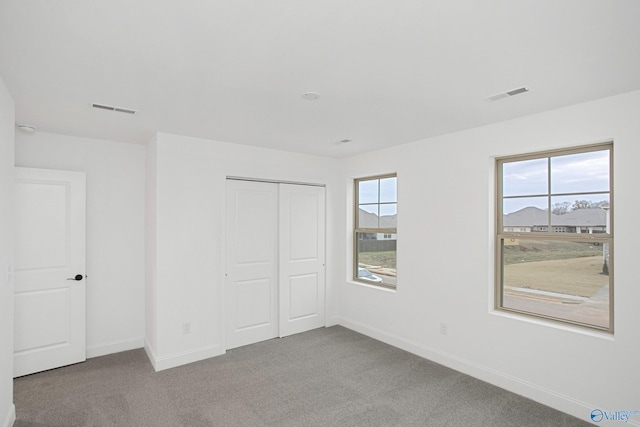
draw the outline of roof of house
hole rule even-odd
[[[529,226],[547,224],[548,222],[548,211],[543,210],[535,207],[527,207],[514,212],[513,212],[503,216],[503,226]],[[552,224],[556,215],[552,213]]]
[[[606,226],[606,211],[599,208],[590,208],[586,209],[582,209],[574,210],[563,215],[557,216],[557,223],[551,222],[555,225],[588,226]]]
[[[378,215],[359,209],[359,228],[396,228],[397,220],[397,215],[384,215],[380,217],[378,223]]]
[[[551,224],[554,226],[606,226],[606,214],[605,210],[598,208],[590,208],[586,209],[577,209],[562,215],[551,213]],[[548,224],[548,211],[534,207],[527,207],[503,216],[503,227],[525,226],[530,227]]]

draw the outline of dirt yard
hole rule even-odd
[[[603,259],[601,255],[595,256],[556,260],[529,262],[506,265],[504,269],[504,278],[503,282],[505,287],[522,288],[527,288],[590,298],[609,281],[609,276],[602,274]]]

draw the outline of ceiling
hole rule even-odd
[[[640,89],[640,1],[634,0],[187,0],[0,0],[0,74],[16,103],[16,122],[35,125],[39,131],[145,144],[156,131],[327,156],[342,157],[599,98]],[[528,93],[493,101],[487,100],[488,96],[527,85]],[[93,109],[92,102],[138,110],[136,115]],[[303,99],[305,92],[318,92],[318,100]]]

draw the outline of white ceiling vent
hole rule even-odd
[[[111,106],[102,104],[93,103],[92,106],[94,108],[123,113],[132,114],[136,114],[137,112],[136,110],[118,107]]]
[[[508,91],[495,94],[487,97],[486,99],[493,101],[517,95],[528,92],[530,90],[526,87],[524,86],[522,87],[516,88]]]

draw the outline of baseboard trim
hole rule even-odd
[[[8,412],[2,425],[4,427],[12,427],[16,420],[15,404],[11,404],[9,408]]]
[[[144,349],[147,356],[155,371],[156,371],[157,373],[158,369],[156,369],[156,357],[155,353],[149,343],[147,339],[145,337],[144,344]]]
[[[533,383],[525,381],[494,369],[429,347],[422,344],[369,327],[361,323],[340,316],[337,320],[339,325],[406,351],[448,367],[504,389],[523,396],[591,423],[589,415],[593,409],[599,406],[583,402]],[[636,425],[635,421],[630,420],[627,424]]]
[[[325,323],[325,327],[329,327],[334,326],[339,324],[339,322],[340,318],[337,316],[332,316],[327,318]]]
[[[145,341],[142,337],[131,338],[131,339],[115,341],[108,343],[91,346],[87,347],[86,352],[87,359],[125,351],[132,350],[144,347]]]
[[[225,354],[226,352],[222,346],[207,346],[184,352],[171,354],[166,356],[158,357],[145,339],[145,345],[144,347],[148,357],[156,372],[184,365],[213,357],[219,356]]]

